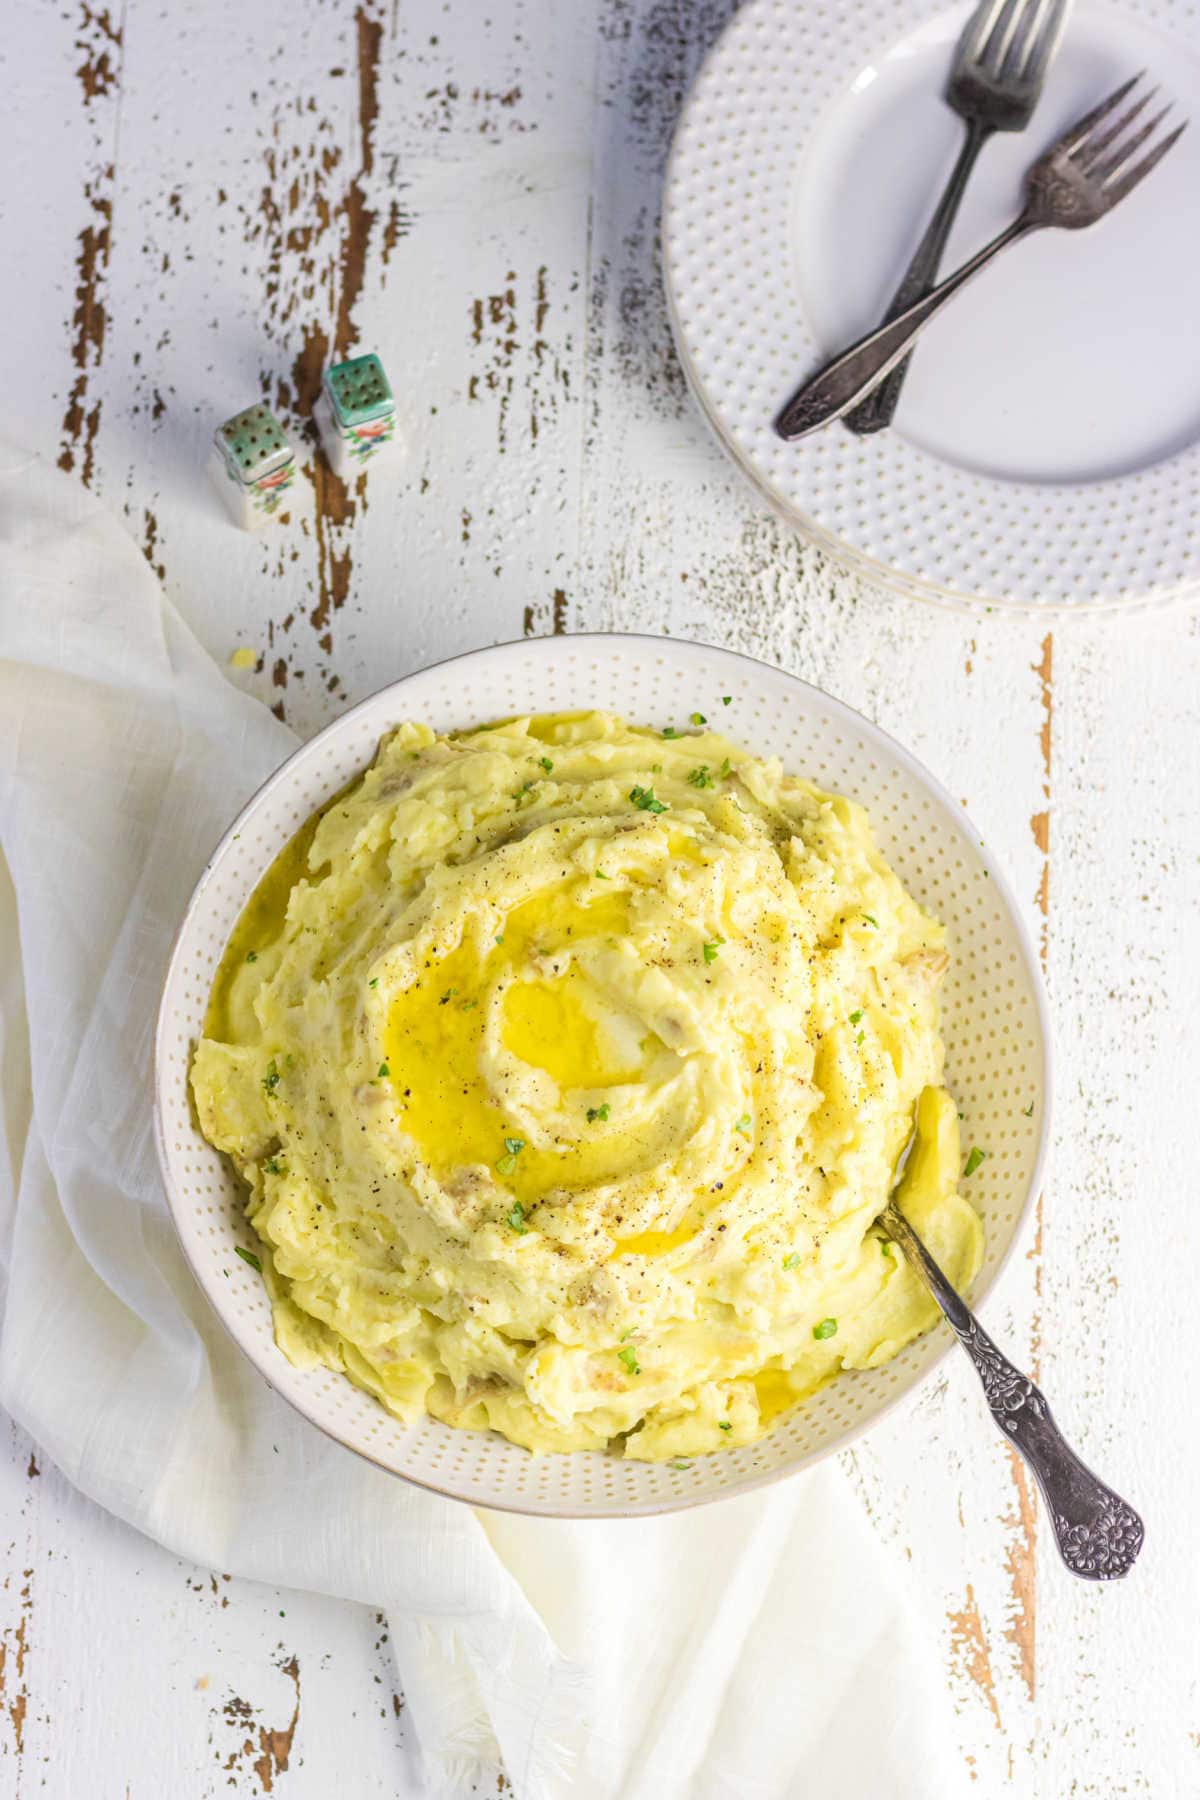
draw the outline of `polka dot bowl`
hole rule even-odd
[[[709,53],[680,113],[666,178],[662,222],[665,289],[683,371],[718,442],[766,503],[836,560],[891,593],[973,611],[1001,607],[1052,614],[1194,601],[1200,589],[1200,419],[1196,376],[1182,373],[1194,346],[1200,263],[1179,228],[1200,180],[1200,134],[1188,133],[1137,204],[1090,233],[1047,233],[990,269],[922,338],[893,429],[860,438],[840,425],[785,443],[772,422],[801,380],[878,323],[958,150],[959,121],[937,99],[968,9],[936,0],[744,0]],[[1132,7],[1073,7],[1029,133],[998,133],[969,184],[944,271],[960,264],[1016,214],[1026,164],[1126,76],[1139,69],[1194,118],[1199,79],[1200,11],[1191,0],[1154,0]]]
[[[215,850],[187,908],[166,975],[156,1043],[156,1121],[159,1155],[172,1214],[194,1274],[233,1338],[270,1384],[312,1422],[341,1443],[411,1482],[474,1504],[549,1516],[629,1516],[677,1509],[742,1492],[805,1467],[838,1450],[928,1380],[952,1342],[940,1325],[881,1369],[849,1372],[782,1418],[763,1442],[670,1465],[648,1465],[595,1451],[534,1456],[493,1434],[452,1429],[430,1419],[405,1427],[339,1372],[296,1370],[275,1346],[267,1297],[259,1276],[234,1253],[253,1246],[239,1184],[227,1164],[200,1136],[190,1105],[187,1073],[220,954],[248,896],[275,855],[309,815],[370,762],[381,734],[404,719],[422,720],[443,731],[514,714],[600,707],[652,725],[681,721],[696,707],[713,712],[736,741],[866,805],[885,853],[908,888],[948,926],[953,960],[943,999],[948,1079],[964,1118],[964,1141],[989,1149],[970,1186],[985,1223],[988,1248],[973,1299],[984,1300],[1016,1242],[1038,1190],[1050,1126],[1050,1051],[1046,1007],[1037,957],[1008,886],[961,808],[909,754],[849,708],[783,672],[728,651],[626,634],[530,640],[475,652],[412,675],[360,704],[296,752],[261,788]]]

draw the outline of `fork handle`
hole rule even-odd
[[[1103,1581],[1124,1577],[1133,1566],[1144,1540],[1144,1524],[1135,1510],[1092,1472],[1066,1442],[1040,1389],[1002,1354],[943,1273],[899,1208],[889,1203],[881,1220],[920,1272],[979,1375],[987,1405],[1000,1429],[1031,1468],[1051,1518],[1057,1546],[1069,1571],[1084,1579]]]
[[[883,317],[883,324],[893,321],[934,286],[949,235],[979,153],[997,128],[973,118],[966,123],[966,132],[960,151],[932,218]],[[845,426],[863,436],[885,428],[892,422],[911,359],[910,355],[895,367],[858,406],[844,417]]]
[[[958,291],[1008,246],[1039,227],[1040,221],[1024,213],[971,259],[895,319],[883,325],[840,354],[799,388],[776,417],[774,429],[785,441],[805,436],[847,413],[906,356],[917,336]]]

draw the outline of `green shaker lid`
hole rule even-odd
[[[391,388],[378,356],[371,353],[333,365],[324,376],[325,384],[338,421],[343,427],[359,425],[375,420],[394,410],[394,400]]]
[[[261,403],[243,411],[218,428],[214,438],[231,469],[242,483],[248,485],[281,468],[293,457],[292,447],[283,429],[267,406]]]

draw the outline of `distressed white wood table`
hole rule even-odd
[[[985,1417],[966,1361],[844,1460],[882,1536],[913,1568],[954,1703],[965,1794],[1171,1798],[1200,1792],[1195,1496],[1200,1486],[1187,1358],[1198,1348],[1190,1277],[1200,1262],[1194,1086],[1198,1029],[1200,822],[1197,619],[1188,613],[1056,625],[931,611],[864,591],[763,513],[715,451],[683,392],[658,281],[657,213],[665,146],[686,83],[729,10],[728,0],[378,0],[249,8],[239,0],[28,0],[0,39],[6,106],[0,129],[7,313],[4,429],[53,457],[124,519],[177,605],[219,662],[248,646],[256,666],[229,672],[305,733],[381,684],[436,657],[524,633],[623,627],[710,639],[777,661],[857,706],[908,744],[968,803],[1037,919],[1056,1017],[1061,1095],[1052,1170],[1031,1241],[985,1316],[1042,1380],[1082,1450],[1145,1510],[1148,1548],[1127,1585],[1098,1591],[1061,1572],[1024,1475]],[[187,1566],[81,1500],[14,1426],[0,1458],[0,1796],[98,1800],[273,1793],[291,1800],[423,1794],[384,1624],[356,1606],[271,1590]],[[408,448],[349,489],[309,460],[288,520],[255,539],[230,527],[200,475],[213,425],[260,397],[303,431],[331,355],[377,349],[399,392]]]

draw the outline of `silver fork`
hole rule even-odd
[[[943,253],[969,178],[982,147],[996,131],[1021,131],[1028,125],[1065,23],[1069,0],[982,0],[959,39],[944,96],[947,105],[963,119],[967,130],[960,152],[931,221],[883,318],[884,324],[896,318],[934,286]],[[887,427],[894,415],[908,367],[908,357],[843,421],[851,430],[864,435]]]
[[[898,1161],[890,1198],[879,1220],[926,1283],[938,1305],[972,1362],[983,1386],[985,1400],[997,1425],[1031,1468],[1050,1515],[1057,1547],[1069,1571],[1084,1579],[1102,1581],[1121,1579],[1131,1570],[1144,1542],[1144,1524],[1132,1506],[1093,1473],[1065,1440],[1040,1389],[1002,1354],[941,1270],[897,1204],[899,1180],[915,1140],[915,1131]]]
[[[1023,211],[1002,233],[926,296],[831,361],[795,393],[774,421],[777,434],[788,441],[804,436],[847,413],[906,356],[918,335],[959,290],[1009,245],[1043,227],[1078,229],[1093,225],[1119,203],[1156,167],[1186,129],[1187,120],[1139,154],[1154,137],[1170,107],[1165,107],[1133,133],[1129,129],[1157,91],[1147,91],[1118,118],[1112,117],[1142,76],[1138,74],[1070,128],[1026,173]]]

